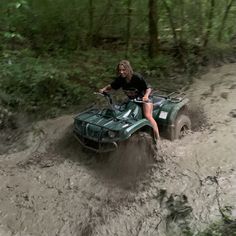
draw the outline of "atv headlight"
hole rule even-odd
[[[116,136],[116,132],[110,130],[108,131],[108,135],[110,138],[114,138]]]

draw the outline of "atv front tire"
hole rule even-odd
[[[129,179],[135,179],[139,176],[142,176],[154,161],[154,153],[152,136],[150,134],[143,132],[137,132],[132,135],[129,139],[119,144],[118,149],[110,155],[111,160],[115,165],[114,171]]]

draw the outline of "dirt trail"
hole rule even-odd
[[[158,235],[162,236],[171,235],[181,235],[185,231],[190,229],[195,232],[203,228],[216,219],[227,209],[232,206],[232,215],[236,218],[236,158],[236,64],[229,64],[212,70],[194,83],[188,93],[194,108],[194,125],[208,123],[205,127],[199,128],[182,139],[174,142],[163,140],[158,153],[160,158],[140,177],[133,171],[132,179],[126,170],[120,173],[117,167],[117,156],[107,157],[96,156],[91,152],[84,151],[71,134],[72,116],[65,116],[50,120],[42,121],[34,125],[31,131],[27,133],[24,144],[25,149],[22,149],[22,139],[13,149],[1,151],[0,160],[0,236],[55,236],[124,235]],[[147,152],[144,148],[139,152],[142,156]]]

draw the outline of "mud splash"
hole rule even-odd
[[[188,232],[197,232],[203,229],[229,209],[235,219],[236,171],[235,151],[236,129],[235,108],[236,94],[236,65],[232,64],[213,69],[201,79],[196,81],[188,92],[193,105],[194,131],[182,139],[174,142],[162,139],[157,153],[150,149],[150,140],[146,137],[139,137],[126,147],[110,156],[100,156],[84,150],[73,137],[71,133],[72,116],[64,116],[56,119],[43,121],[34,125],[32,129],[24,134],[25,139],[14,139],[14,146],[1,146],[0,165],[0,179],[1,183],[0,200],[0,235],[29,235],[33,236],[50,235],[146,235],[184,235]]]

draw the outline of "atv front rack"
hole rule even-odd
[[[74,127],[74,128],[73,132],[77,140],[85,147],[96,152],[101,153],[113,151],[117,149],[118,145],[115,141],[111,142],[103,142],[101,136],[103,133],[104,135],[104,131],[112,131],[112,129],[110,129],[101,125],[86,121],[86,122],[82,120],[78,119],[76,119],[77,123]],[[100,128],[99,132],[98,133],[92,137],[87,136],[85,132],[86,128],[86,125],[92,125]]]
[[[75,131],[74,130],[74,135],[78,141],[79,141],[82,146],[93,151],[98,152],[96,153],[101,153],[110,152],[116,150],[118,148],[118,144],[115,142],[106,143],[98,142],[95,141],[87,138],[80,135]]]

